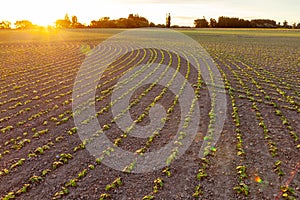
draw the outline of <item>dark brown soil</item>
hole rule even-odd
[[[110,168],[103,164],[96,163],[95,159],[84,147],[74,151],[82,142],[76,133],[68,134],[75,125],[72,116],[72,91],[76,75],[85,58],[85,49],[95,47],[102,41],[122,30],[75,30],[57,31],[44,36],[34,31],[0,31],[0,128],[3,132],[0,136],[0,197],[9,199],[7,195],[12,192],[16,199],[52,199],[58,197],[65,199],[99,199],[102,194],[109,194],[112,200],[141,199],[147,195],[153,195],[157,199],[282,199],[282,186],[289,186],[291,192],[286,192],[290,198],[300,199],[300,177],[299,173],[300,157],[299,141],[292,137],[291,131],[300,138],[300,117],[299,113],[300,99],[299,64],[285,62],[279,53],[281,48],[284,55],[298,60],[300,41],[299,37],[290,38],[286,37],[270,38],[267,43],[261,36],[246,37],[242,35],[237,39],[235,35],[203,34],[192,31],[186,33],[201,44],[210,54],[219,68],[227,77],[232,88],[240,122],[243,148],[246,153],[242,156],[237,155],[237,138],[236,125],[232,117],[233,110],[232,99],[227,90],[227,115],[221,136],[216,146],[216,152],[207,156],[208,162],[206,170],[207,176],[200,180],[196,177],[204,161],[197,156],[208,128],[211,101],[206,84],[203,84],[200,90],[199,101],[201,117],[197,136],[187,151],[170,165],[170,178],[160,169],[143,174],[125,173]],[[180,104],[177,104],[159,135],[155,138],[146,152],[153,152],[166,144],[175,136],[180,120]],[[96,92],[97,97],[103,96],[102,100],[96,103],[96,110],[99,111],[111,101],[112,96],[100,93],[117,84],[118,78],[104,85],[101,84],[115,77],[119,77],[142,58],[141,53],[131,65],[123,68],[123,64],[114,63],[116,71],[111,76],[107,70],[99,83],[100,86]],[[137,119],[165,87],[156,85],[142,100],[130,109],[132,120]],[[133,152],[145,146],[148,140],[128,136],[118,145],[125,150]],[[238,193],[234,188],[239,185],[240,177],[237,170],[238,166],[246,166],[246,176],[242,181],[248,186],[249,194]],[[176,95],[169,91],[157,102],[166,109],[171,106]],[[112,142],[123,133],[113,122],[105,133]],[[163,63],[168,64],[170,59],[165,52],[148,48],[144,62],[151,60],[150,51],[158,51],[157,63],[164,57]],[[110,124],[113,117],[113,113],[109,110],[97,118],[101,125]],[[268,130],[270,138],[266,138],[262,127],[253,106],[254,101]],[[150,85],[148,84],[137,88],[129,101],[134,102]],[[62,154],[69,154],[73,156],[63,164],[54,169],[53,164],[62,158]],[[110,190],[105,190],[108,185],[118,178],[122,178],[122,185]],[[163,179],[163,187],[153,194],[154,181],[158,178]],[[195,70],[191,70],[188,83],[192,85],[197,83],[197,74]],[[277,147],[277,155],[273,157],[269,149],[270,140]],[[182,61],[179,73],[185,75],[187,71],[187,63]],[[201,185],[202,194],[198,197],[193,197],[197,185]],[[76,186],[66,186],[66,182],[76,178]],[[150,123],[150,119],[147,115],[140,124],[144,126]],[[50,147],[40,154],[36,149],[45,145]],[[27,191],[17,193],[25,184],[29,184]],[[283,173],[279,175],[275,165],[276,162],[280,162],[279,166]],[[176,69],[178,62],[173,55],[172,67]],[[47,133],[34,137],[35,133],[47,129]],[[26,139],[31,140],[18,148],[15,146]],[[25,159],[20,166],[10,167],[23,158]],[[34,182],[29,180],[34,176],[40,176],[41,180]],[[81,178],[77,177],[85,168],[87,173]],[[65,188],[68,190],[68,194],[56,194]],[[249,47],[251,43],[259,44],[254,49]],[[13,126],[11,130],[4,131],[7,126]],[[134,57],[138,52],[124,56]],[[43,171],[48,169],[48,173],[42,177]],[[262,52],[258,60],[256,52]],[[278,88],[286,93],[280,95]],[[36,157],[27,157],[34,153]],[[275,112],[280,109],[281,115]],[[5,175],[5,169],[10,171]]]

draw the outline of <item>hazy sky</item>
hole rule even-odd
[[[194,19],[199,18],[206,17],[206,19],[215,18],[222,16],[238,17],[246,19],[262,18],[267,19],[273,19],[282,23],[285,19],[291,24],[295,22],[300,23],[300,0],[253,0],[249,1],[237,0],[165,0],[163,1],[157,0],[72,0],[1,0],[0,15],[0,20],[8,20],[12,22],[21,19],[27,19],[36,24],[44,25],[51,24],[58,18],[63,18],[67,12],[69,16],[76,15],[80,22],[89,24],[91,20],[100,18],[106,16],[116,19],[122,17],[127,17],[129,13],[138,14],[145,17],[156,24],[161,23],[165,23],[165,19],[166,13],[171,13],[172,19],[172,25],[187,25],[192,26]]]

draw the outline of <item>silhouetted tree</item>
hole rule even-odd
[[[171,27],[171,16],[169,12],[166,17],[166,27],[169,28]]]
[[[110,19],[110,17],[103,17],[99,20],[102,21],[109,21]]]
[[[142,17],[137,14],[135,15],[131,14],[128,16],[127,23],[127,28],[132,28],[147,27],[149,26],[149,23],[147,19],[143,17]]]
[[[70,27],[72,23],[70,20],[69,16],[68,15],[67,13],[64,18],[65,19],[60,19],[56,20],[56,24],[55,22],[57,28],[70,28]],[[77,21],[77,16],[76,19]]]
[[[121,18],[119,19],[114,21],[114,22],[116,26],[116,28],[127,28],[128,27],[128,23],[126,22],[128,22],[126,18]]]
[[[69,28],[71,24],[69,21],[63,20],[56,20],[56,24],[55,22],[57,28]]]
[[[283,27],[286,28],[288,28],[288,22],[285,20],[283,23]]]
[[[77,24],[78,22],[77,16],[72,16],[72,24]]]
[[[149,27],[155,27],[155,24],[152,22],[150,22]]]
[[[251,26],[255,28],[276,28],[277,26],[276,21],[267,19],[253,19],[255,20],[251,20]]]
[[[157,27],[162,28],[166,28],[166,25],[164,24],[157,24],[156,28]]]
[[[128,18],[121,18],[117,20],[110,20],[110,18],[108,17],[104,17],[100,19],[97,21],[95,20],[91,21],[90,26],[90,27],[95,28],[134,28],[145,27],[149,27],[149,22],[146,18],[142,17],[137,14],[129,14]]]
[[[95,28],[115,28],[116,26],[115,22],[114,20],[110,20],[110,18],[108,17],[104,17],[100,18],[97,22],[96,20],[91,21],[90,26],[90,27]]]
[[[298,23],[296,27],[298,29],[300,29],[300,23]]]
[[[252,28],[250,27],[257,28],[275,28],[279,26],[276,23],[276,21],[267,19],[254,19],[250,21],[233,17],[229,17],[221,16],[218,20],[217,27],[224,28]]]
[[[0,29],[10,29],[11,27],[11,22],[7,21],[3,21],[1,22],[0,23]]]
[[[210,27],[207,25],[209,25],[207,20],[206,20],[204,16],[203,19],[198,19],[194,20],[194,24],[196,28],[205,28]]]
[[[251,28],[251,22],[249,20],[239,19],[238,24],[238,28]]]
[[[217,21],[215,19],[211,18],[210,21],[209,27],[210,26],[212,28],[218,27],[217,26]]]
[[[105,28],[115,28],[117,27],[116,22],[115,20],[110,20],[110,17],[104,17],[100,19],[99,22],[100,27]]]
[[[71,20],[72,18],[71,27],[74,28],[83,28],[86,27],[82,24],[78,22],[78,20],[77,16],[72,16]]]
[[[33,22],[31,22],[27,20],[22,20],[20,21],[16,21],[15,23],[15,27],[18,29],[29,29],[34,27],[32,23]]]
[[[220,18],[219,16],[218,23],[218,27],[225,28],[230,28],[241,27],[239,18],[234,18],[236,17],[230,18],[232,17],[227,17],[221,16]]]
[[[64,18],[64,20],[70,22],[71,24],[71,21],[67,13]]]

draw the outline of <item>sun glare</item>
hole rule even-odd
[[[35,24],[39,26],[43,26],[45,27],[50,26],[54,26],[55,24],[55,20],[52,19],[54,18],[48,18],[50,19],[44,18],[39,18],[41,19],[32,20],[34,23]]]
[[[79,22],[87,24],[92,20],[107,16],[112,18],[125,17],[132,11],[127,6],[125,10],[124,5],[117,5],[113,3],[109,3],[99,6],[90,7],[86,4],[96,4],[95,0],[86,1],[88,2],[67,0],[63,1],[56,0],[50,1],[44,1],[28,0],[26,1],[12,0],[7,2],[7,7],[10,8],[6,10],[0,8],[0,13],[5,16],[5,19],[14,23],[15,21],[24,20],[28,20],[35,25],[47,27],[48,26],[55,26],[55,21],[59,19],[64,19],[66,13],[68,14],[70,19],[75,14],[78,18]],[[18,7],[14,6],[18,4]],[[14,26],[14,24],[11,25]]]
[[[1,20],[6,20],[11,21],[13,27],[15,21],[24,20],[28,20],[35,25],[44,26],[46,27],[50,25],[52,26],[55,25],[55,21],[58,19],[62,19],[68,11],[68,7],[69,1],[64,2],[64,1],[61,2],[56,0],[50,1],[44,1],[30,0],[24,1],[16,0],[6,1],[6,9],[0,8],[1,15],[5,16]]]
[[[55,21],[60,18],[63,18],[64,16],[64,15],[57,12],[57,6],[54,2],[53,4],[47,3],[47,4],[43,6],[39,5],[38,7],[29,7],[28,5],[28,20],[29,20],[34,24],[41,26],[45,26],[46,27],[50,25],[51,26],[55,25]]]

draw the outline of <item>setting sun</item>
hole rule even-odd
[[[37,16],[32,16],[32,21],[36,22],[34,23],[40,26],[46,26],[44,27],[49,26],[50,26],[54,25],[55,21],[54,22],[53,17],[45,18],[40,18]]]

